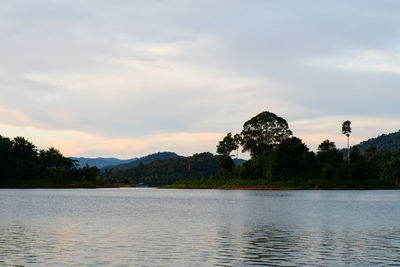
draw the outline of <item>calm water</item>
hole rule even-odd
[[[400,191],[241,191],[136,189],[54,190],[0,190],[0,266],[392,266],[400,266]]]

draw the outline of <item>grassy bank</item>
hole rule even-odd
[[[329,182],[317,180],[307,180],[306,182],[302,183],[296,180],[280,182],[268,183],[264,180],[261,179],[257,180],[249,180],[237,178],[225,179],[217,177],[211,178],[191,179],[178,181],[171,185],[161,187],[164,188],[187,189],[232,189],[255,190],[372,190],[395,189],[400,189],[400,186],[384,184],[370,184],[348,183],[337,184],[333,181]]]

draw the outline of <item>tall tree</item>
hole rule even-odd
[[[260,155],[274,147],[279,144],[284,140],[290,137],[292,133],[289,129],[287,121],[273,113],[266,111],[257,115],[249,120],[244,124],[243,129],[241,133],[241,143],[244,152],[249,151],[251,154],[251,156],[255,156]]]
[[[229,132],[217,146],[217,158],[219,162],[220,166],[223,170],[225,176],[230,173],[233,168],[235,165],[230,155],[230,154],[233,150],[237,150],[239,146],[238,144],[239,140],[237,136],[232,136],[232,133]]]
[[[229,156],[232,151],[238,149],[238,144],[239,140],[236,136],[232,136],[232,133],[229,132],[217,146],[217,153],[220,155],[225,155]]]
[[[234,141],[235,141],[237,145],[236,150],[236,159],[238,159],[238,157],[239,145],[241,141],[241,137],[240,134],[235,134],[234,137]]]
[[[348,162],[349,164],[350,162],[350,154],[349,139],[351,131],[351,122],[348,120],[346,120],[342,125],[342,134],[346,135],[347,139],[347,148],[348,156],[347,154]]]

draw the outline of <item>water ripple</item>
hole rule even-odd
[[[400,197],[397,191],[332,192],[308,191],[261,192],[169,190],[114,190],[3,190],[0,196],[0,266],[7,266],[298,266],[398,266],[398,256],[400,252]]]

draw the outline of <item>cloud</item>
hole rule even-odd
[[[0,108],[0,121],[10,124],[24,125],[29,124],[27,125],[32,124],[32,121],[30,117],[29,119],[29,116],[17,110],[8,109],[2,108]]]
[[[65,156],[84,155],[89,155],[93,156],[100,155],[117,155],[123,157],[135,155],[144,151],[149,147],[149,143],[145,140],[122,138],[112,138],[74,130],[54,130],[42,129],[29,126],[23,126],[25,127],[4,124],[0,124],[2,131],[2,135],[12,138],[19,136],[24,136],[36,145],[37,145],[39,149],[46,149],[50,147],[57,147]]]
[[[400,51],[395,51],[398,49],[387,52],[385,51],[376,50],[372,50],[358,51],[341,56],[337,55],[333,57],[329,57],[318,59],[311,60],[309,63],[310,65],[319,67],[328,68],[333,68],[344,71],[360,72],[383,73],[391,73],[396,74],[400,73]]]
[[[203,132],[196,132],[192,133],[184,132],[163,133],[145,136],[140,138],[120,138],[108,137],[80,131],[70,130],[49,130],[32,127],[24,127],[4,124],[0,124],[2,131],[2,135],[12,138],[19,136],[23,136],[38,146],[39,149],[46,149],[50,147],[58,148],[65,156],[85,156],[94,157],[103,156],[127,158],[142,156],[161,151],[172,151],[182,155],[189,156],[196,152],[215,152],[218,141],[222,139],[225,133]]]
[[[305,140],[315,143],[318,135],[335,136],[334,125],[329,132],[316,126],[326,118],[333,122],[335,118],[387,119],[395,122],[400,110],[399,106],[400,60],[398,43],[400,34],[398,13],[400,4],[395,1],[380,3],[373,1],[336,1],[327,3],[318,1],[254,1],[250,3],[242,1],[115,1],[57,1],[43,0],[33,1],[0,1],[0,107],[0,123],[18,128],[33,127],[38,139],[54,137],[52,142],[77,147],[75,152],[84,155],[99,153],[118,153],[120,147],[142,147],[130,152],[139,153],[158,147],[176,149],[188,154],[200,151],[206,141],[199,137],[209,136],[210,145],[204,147],[214,151],[217,133],[240,132],[243,122],[267,109],[294,123]],[[363,128],[362,139],[394,128],[378,124]],[[98,145],[89,146],[90,140],[94,140]],[[68,133],[70,137],[60,137],[62,132]],[[164,135],[171,139],[162,142]],[[306,125],[301,124],[309,120],[313,122]],[[114,150],[106,144],[114,144]],[[181,137],[184,133],[191,137]]]

